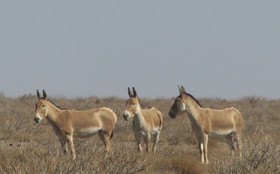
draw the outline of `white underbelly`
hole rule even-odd
[[[233,132],[235,130],[233,129],[223,129],[225,130],[221,129],[219,130],[214,130],[210,131],[212,132],[219,135],[227,135]]]
[[[100,131],[102,129],[99,127],[92,127],[88,128],[80,128],[75,130],[74,135],[77,137],[85,137],[94,135]]]

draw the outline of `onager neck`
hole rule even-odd
[[[192,118],[196,120],[199,118],[197,118],[199,114],[199,110],[201,109],[201,106],[192,99],[188,97],[187,97],[186,101],[185,99],[186,110],[189,116],[190,117],[194,117]]]
[[[55,122],[55,119],[56,121],[58,115],[60,114],[62,110],[54,105],[53,103],[49,102],[48,103],[47,107],[48,111],[47,120],[51,122]]]
[[[138,125],[140,127],[145,127],[146,125],[142,111],[142,109],[140,105],[139,106],[138,104],[137,109],[135,113],[134,124]]]

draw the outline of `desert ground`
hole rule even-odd
[[[132,129],[132,120],[126,122],[122,117],[125,106],[125,98],[112,97],[102,98],[95,97],[79,98],[68,98],[51,96],[47,98],[62,108],[82,110],[103,107],[103,106],[111,108],[117,115],[118,119],[111,143],[111,151],[106,159],[103,145],[98,135],[82,139],[74,139],[74,144],[77,155],[77,159],[73,161],[69,153],[65,155],[62,151],[59,141],[47,120],[44,120],[38,124],[33,120],[35,115],[35,104],[37,100],[36,95],[31,94],[27,94],[14,98],[10,98],[0,93],[0,173],[31,174],[51,174],[55,173],[60,174],[78,174],[97,173],[120,174],[128,173],[155,174],[175,174],[179,173],[190,174],[220,174],[231,173],[246,174],[250,173],[271,174],[280,173],[280,138],[279,134],[280,130],[280,100],[274,100],[258,97],[246,97],[235,100],[229,100],[217,98],[197,98],[203,107],[218,109],[229,107],[235,107],[242,113],[245,125],[242,140],[243,144],[242,157],[236,154],[232,154],[227,143],[223,137],[214,135],[210,135],[209,139],[208,150],[209,164],[205,165],[201,164],[197,142],[186,113],[179,115],[176,119],[172,119],[168,116],[168,112],[175,98],[141,98],[141,103],[143,108],[150,105],[154,106],[160,110],[163,114],[163,128],[160,137],[156,154],[147,154],[144,150],[142,154],[138,152]]]

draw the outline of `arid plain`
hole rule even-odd
[[[173,102],[174,98],[154,98],[156,99],[143,98],[139,95],[143,107],[150,105],[154,106],[162,112],[163,116],[163,128],[159,140],[157,154],[152,154],[148,155],[145,151],[141,154],[138,153],[132,129],[132,120],[126,122],[122,117],[125,106],[125,98],[110,97],[106,98],[91,97],[85,98],[67,98],[51,96],[48,97],[51,101],[62,108],[82,110],[103,107],[103,106],[111,108],[117,115],[118,119],[111,143],[112,144],[111,151],[107,158],[104,158],[103,145],[98,136],[82,139],[74,139],[74,144],[77,155],[77,159],[73,161],[70,154],[64,155],[61,149],[59,141],[47,120],[38,124],[34,122],[35,105],[37,98],[35,94],[28,94],[15,98],[9,98],[0,93],[0,173],[37,173],[59,173],[63,174],[74,173],[120,173],[155,173],[153,174],[172,173],[200,174],[209,173],[221,174],[228,173],[265,173],[269,174],[280,173],[280,138],[279,134],[280,130],[280,100],[272,100],[259,97],[246,97],[236,100],[228,100],[217,98],[197,98],[203,107],[207,107],[215,109],[219,109],[233,106],[239,110],[243,115],[245,124],[242,141],[243,143],[242,155],[241,159],[238,155],[232,155],[223,137],[213,135],[209,137],[208,153],[209,161],[209,165],[201,165],[200,160],[198,146],[195,136],[192,131],[189,119],[185,113],[179,115],[176,119],[172,119],[168,116],[168,112]]]

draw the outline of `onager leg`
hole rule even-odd
[[[200,153],[201,163],[204,164],[204,153],[203,142],[202,141],[198,141],[198,144]]]
[[[240,139],[241,135],[237,132],[233,132],[227,136],[229,141],[230,146],[233,153],[237,150],[235,149],[237,149],[240,156],[240,158],[242,154],[241,153],[242,146],[241,141],[241,137]]]
[[[102,131],[98,131],[100,132],[98,133],[100,138],[104,144],[105,148],[104,153],[105,151],[105,153],[107,157],[107,153],[110,152],[110,137],[108,133],[107,135],[104,131],[100,130]]]
[[[209,135],[205,134],[204,133],[203,142],[204,150],[203,148],[204,152],[205,164],[208,164],[208,159],[207,152],[208,148],[207,150],[208,146],[208,136]]]
[[[150,135],[148,132],[148,135],[144,137],[144,140],[146,144],[146,150],[149,155],[150,151],[149,145],[150,139]]]
[[[53,126],[53,130],[54,128],[55,133],[59,139],[59,140],[61,144],[62,149],[65,155],[68,151],[67,142],[67,138],[66,137],[57,127]]]
[[[76,159],[76,155],[73,143],[73,139],[72,135],[66,135],[67,143],[69,147],[70,151],[72,155],[72,159],[75,160]]]
[[[235,141],[238,151],[240,157],[242,157],[242,153],[241,152],[242,148],[241,135],[240,133],[236,132],[235,137]]]
[[[134,133],[137,145],[138,149],[138,150],[141,154],[142,152],[141,140],[141,136],[142,137],[140,133],[137,133],[135,130]]]
[[[61,145],[62,149],[65,155],[68,151],[67,143],[67,139],[66,138],[61,136],[60,138],[59,136],[59,138]]]
[[[153,154],[157,153],[156,152],[156,148],[159,138],[160,132],[157,132],[154,136],[154,140],[153,144],[154,142],[153,147]]]
[[[236,138],[237,142],[236,140],[238,150],[239,150],[241,156],[242,144],[241,139],[241,135],[237,134]]]
[[[226,138],[227,140],[231,151],[233,156],[235,149],[235,136],[236,136],[234,132],[231,133],[226,136]]]

